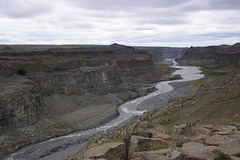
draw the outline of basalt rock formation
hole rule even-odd
[[[97,123],[102,123],[107,119],[111,118],[117,114],[117,106],[127,100],[133,98],[143,95],[154,90],[153,86],[147,84],[160,81],[163,73],[155,68],[151,56],[146,51],[140,50],[136,50],[130,47],[114,44],[109,46],[38,46],[34,45],[4,46],[0,46],[0,118],[1,154],[6,154],[24,145],[77,130],[96,125],[89,119],[94,119]],[[31,132],[24,127],[32,126]],[[15,145],[11,145],[14,141]],[[6,138],[10,135],[11,138]]]
[[[230,159],[234,159],[238,160],[240,152],[239,129],[239,123],[234,124],[225,126],[213,125],[180,124],[173,127],[172,130],[172,134],[168,135],[161,130],[162,126],[155,127],[147,125],[140,122],[136,122],[138,123],[132,124],[133,130],[129,135],[125,137],[123,141],[115,142],[111,142],[103,144],[93,144],[94,139],[92,139],[91,148],[86,148],[80,152],[76,153],[65,158],[65,160],[90,159],[104,159],[109,160],[113,159],[126,160],[186,160],[190,159],[199,160]],[[138,132],[134,132],[134,130],[139,130],[139,126],[143,127],[144,130],[145,134],[139,134]],[[99,134],[98,138],[102,138],[103,136]]]
[[[240,43],[237,43],[233,45],[222,45],[218,46],[200,47],[190,47],[180,59],[179,57],[180,62],[181,62],[184,64],[189,64],[189,61],[198,60],[210,60],[218,64],[225,65],[234,64],[238,64],[240,60]]]

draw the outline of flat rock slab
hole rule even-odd
[[[174,147],[175,145],[176,144],[170,141],[165,140],[161,138],[149,138],[138,136],[132,136],[131,139],[130,144],[130,148],[131,152],[149,151],[156,150],[164,148]]]
[[[183,144],[182,150],[186,153],[190,154],[188,155],[193,155],[193,156],[205,159],[214,159],[214,154],[206,148],[206,146],[202,144],[194,142],[191,142]]]
[[[206,140],[206,144],[209,145],[218,145],[224,142],[225,141],[227,141],[231,139],[231,138],[227,136],[218,135],[214,135],[211,137],[207,137]]]
[[[171,148],[165,148],[167,149],[163,149],[151,151],[136,152],[135,151],[135,155],[139,157],[139,156],[146,155],[152,155],[161,156],[159,155],[163,156],[167,156],[165,155],[173,149]]]
[[[226,141],[220,144],[219,148],[221,152],[222,152],[228,155],[239,155],[240,153],[240,140],[238,139],[232,139],[227,141]]]
[[[121,158],[126,155],[123,153],[124,149],[124,143],[107,143],[105,144],[104,144],[100,146],[93,148],[85,152],[84,158],[94,159],[97,158],[104,158],[108,159]]]
[[[158,151],[153,151],[141,152],[137,152],[133,155],[136,157],[141,159],[152,160],[165,160],[166,158],[165,150],[163,153],[161,150],[156,150]]]

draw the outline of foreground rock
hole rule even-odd
[[[134,127],[132,134],[128,138],[121,142],[117,143],[109,143],[101,144],[96,147],[90,148],[85,151],[83,150],[65,159],[96,159],[94,158],[116,159],[153,160],[185,160],[189,159],[202,160],[212,160],[218,157],[220,153],[227,156],[231,156],[236,159],[240,154],[240,140],[239,129],[234,126],[219,126],[215,125],[210,127],[205,125],[186,124],[182,124],[173,128],[173,133],[166,139],[150,137],[149,136],[145,137],[134,135],[134,130],[138,130],[138,126],[143,126],[138,124],[132,124]],[[227,141],[216,141],[217,145],[212,144],[209,139],[219,139],[218,131],[223,132],[225,130],[222,128],[235,128],[228,135],[220,135],[223,137],[220,139],[224,139]],[[155,133],[164,134],[159,131],[159,126],[150,127],[150,131]],[[180,128],[186,130],[183,132],[179,132],[174,128]],[[102,135],[95,138],[95,139],[99,139],[105,135]],[[108,131],[107,135],[110,136],[109,133]]]
[[[114,159],[124,159],[125,157],[125,147],[124,143],[108,143],[101,146],[94,148],[91,149],[87,151],[84,155],[84,159],[97,159],[101,158]]]

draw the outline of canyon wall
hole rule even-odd
[[[231,45],[212,46],[206,47],[190,47],[180,59],[179,59],[182,64],[189,64],[190,61],[199,60],[209,60],[218,64],[225,65],[234,64],[238,64],[240,60],[240,43],[235,43],[237,44]]]
[[[152,55],[153,59],[153,60],[155,63],[162,62],[166,59],[178,59],[182,57],[188,48],[168,47],[134,47],[136,48],[143,49],[147,51]]]
[[[1,134],[13,129],[30,125],[36,123],[41,117],[41,110],[44,105],[42,100],[46,97],[53,95],[82,95],[86,93],[90,93],[98,95],[106,95],[109,93],[119,93],[126,92],[130,90],[135,90],[147,83],[152,83],[161,80],[161,73],[155,67],[152,62],[152,57],[145,51],[136,50],[133,48],[115,44],[110,46],[100,46],[52,49],[44,50],[31,50],[27,51],[26,47],[22,49],[6,48],[2,48],[0,55],[0,69],[1,81],[0,104],[1,108],[0,117],[0,122],[1,126],[0,131]]]
[[[75,45],[69,46],[14,45],[8,46],[0,45],[0,139],[0,155],[8,154],[26,145],[75,131],[90,128],[101,124],[118,115],[117,107],[125,101],[138,97],[154,90],[154,82],[166,79],[166,75],[155,67],[152,60],[152,56],[143,50],[138,50],[131,47],[115,44],[108,46],[79,46]]]

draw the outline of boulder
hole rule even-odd
[[[141,152],[137,152],[136,151],[135,156],[142,159],[151,160],[165,160],[166,158],[165,154],[166,156],[166,154],[160,150],[156,150],[158,151],[153,151]]]
[[[136,152],[149,151],[157,150],[166,148],[170,147],[174,147],[176,145],[173,142],[167,141],[160,138],[149,138],[138,136],[131,136],[129,151],[129,158],[136,157]]]
[[[210,137],[207,137],[205,143],[208,145],[218,145],[223,142],[226,141],[230,140],[231,138],[227,136],[218,135],[214,135]]]
[[[190,142],[188,143],[184,143],[182,149],[184,154],[195,157],[198,157],[200,159],[214,159],[214,154],[206,148],[206,146],[202,144],[194,142]]]
[[[240,140],[238,139],[229,139],[231,140],[223,141],[224,142],[220,143],[219,148],[220,151],[228,155],[240,155]]]
[[[215,152],[220,152],[219,148],[217,147],[219,146],[206,146],[207,149],[212,152],[217,153]]]
[[[222,131],[216,132],[216,134],[221,135],[230,135],[232,132],[237,130],[238,128],[234,126],[223,126],[222,125],[221,130]]]
[[[239,130],[240,128],[240,122],[231,122],[231,126],[232,125],[238,128]]]
[[[200,143],[205,143],[206,139],[210,136],[204,135],[199,135],[196,137],[192,138],[192,140],[193,140]]]
[[[177,150],[173,150],[167,154],[167,159],[172,160],[189,160],[187,159],[191,160],[189,159],[193,160],[191,159],[196,160],[205,160],[202,158],[196,157],[192,155],[190,155],[187,153],[182,152],[182,151]]]
[[[240,158],[239,158],[235,156],[230,156],[231,158],[231,160],[240,160]]]
[[[167,149],[163,149],[151,151],[136,152],[135,151],[135,156],[138,157],[146,157],[146,155],[162,156],[166,156],[168,152],[169,153],[172,149],[173,148],[165,148]]]
[[[206,135],[208,136],[211,132],[210,129],[206,128],[207,127],[197,126],[193,126],[191,130],[188,130],[188,135],[191,136]]]
[[[130,148],[134,149],[134,151],[148,151],[160,149],[171,147],[175,146],[175,143],[161,139],[162,138],[149,138],[138,136],[132,136],[131,139],[130,144]]]
[[[124,143],[107,143],[100,146],[93,148],[89,150],[84,153],[84,159],[100,159],[98,158],[113,159],[117,158],[124,159],[125,157],[125,147]]]

